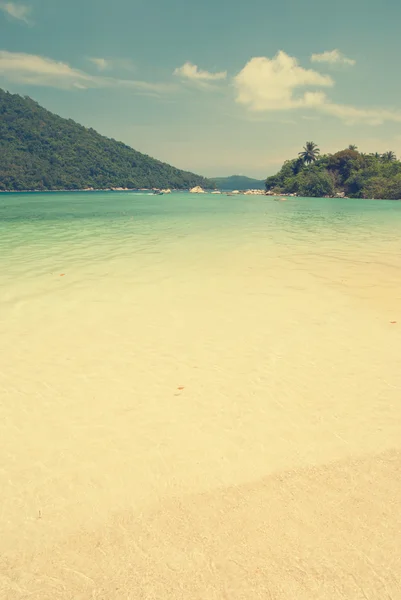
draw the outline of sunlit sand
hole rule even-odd
[[[113,222],[104,238],[95,236],[108,224],[81,222],[74,237],[56,245],[53,228],[46,243],[14,247],[1,274],[0,357],[0,487],[1,493],[0,596],[9,599],[234,599],[400,599],[401,559],[399,537],[401,522],[401,307],[400,244],[389,223],[388,240],[375,238],[367,221],[356,233],[327,232],[326,240],[290,222],[297,199],[272,207],[272,202],[245,219],[244,231],[227,216],[227,225],[190,231],[192,225],[178,218],[152,227],[144,222],[140,246],[128,214]],[[275,236],[258,224],[263,217],[282,229]],[[401,211],[391,218],[401,221]]]

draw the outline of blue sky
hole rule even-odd
[[[177,166],[209,176],[238,174],[263,177],[276,171],[285,159],[295,156],[306,140],[315,140],[323,152],[332,152],[354,142],[365,152],[394,150],[401,156],[401,80],[399,76],[401,4],[398,0],[302,0],[249,0],[240,2],[236,0],[71,0],[24,0],[12,2],[0,0],[0,87],[32,97],[48,109],[122,141],[141,151]]]

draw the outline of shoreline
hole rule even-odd
[[[160,191],[160,188],[141,188],[143,189],[135,188],[108,188],[92,189],[84,188],[82,189],[76,189],[72,190],[66,189],[52,189],[40,190],[36,189],[32,190],[0,190],[0,193],[6,193],[4,194],[13,193],[54,193],[59,192],[63,193],[100,192],[138,192],[142,191],[147,192]],[[183,189],[181,190],[171,190],[174,191],[188,191]]]
[[[160,192],[160,188],[148,188],[144,189],[134,188],[115,188],[93,189],[87,189],[83,189],[69,190],[68,189],[46,190],[0,190],[0,195],[15,194],[51,194],[58,193],[62,194],[71,193],[79,193],[122,192],[150,192],[149,196],[153,192]],[[234,193],[229,190],[219,190],[221,196],[227,195],[232,197],[241,196],[261,196],[273,198],[305,198],[294,194],[282,194],[260,193],[252,193],[254,190],[246,190]],[[398,199],[378,198],[361,198],[330,196],[322,197],[307,197],[310,198],[322,199],[351,200],[378,201],[387,201],[396,202]],[[170,193],[190,193],[190,189],[172,189]],[[205,194],[211,194],[217,190],[204,191]],[[200,195],[196,193],[192,195]]]

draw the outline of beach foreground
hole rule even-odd
[[[390,203],[365,205],[293,199],[281,204],[262,199],[191,199],[183,195],[167,201],[139,197],[119,200],[101,195],[82,208],[76,195],[48,211],[51,200],[20,197],[2,222],[0,418],[1,488],[0,596],[9,599],[119,598],[346,599],[400,598],[401,424],[400,208]]]

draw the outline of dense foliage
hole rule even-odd
[[[281,194],[290,193],[295,193],[301,196],[316,197],[342,195],[358,198],[387,199],[401,199],[401,163],[392,151],[387,152],[382,155],[377,153],[371,154],[359,153],[355,145],[351,145],[347,148],[331,155],[319,155],[315,153],[312,159],[310,153],[311,148],[306,146],[296,159],[286,161],[280,171],[275,175],[267,178],[265,185],[267,191],[271,190]],[[308,142],[313,145],[312,151],[317,148],[315,144]]]
[[[122,143],[102,136],[92,129],[88,129],[70,120],[64,119],[46,110],[29,98],[10,94],[0,89],[0,190],[23,190],[78,189],[89,188],[102,189],[114,187],[141,188],[189,188],[196,185],[204,187],[215,187],[212,183],[205,178],[175,168],[134,150]]]
[[[264,189],[265,185],[264,180],[259,180],[239,175],[235,175],[227,177],[217,177],[212,179],[220,190],[237,190],[260,189]]]

